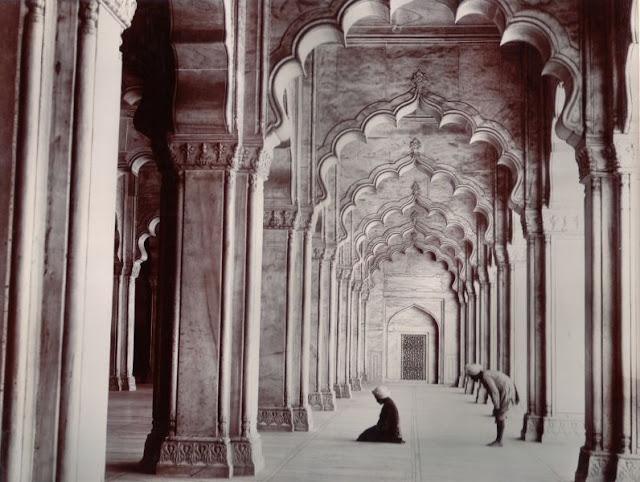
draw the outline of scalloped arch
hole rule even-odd
[[[384,205],[376,212],[362,219],[353,238],[355,249],[359,251],[363,243],[369,236],[370,230],[380,225],[384,225],[388,217],[395,213],[405,214],[409,210],[417,206],[423,208],[429,213],[437,213],[442,215],[445,219],[447,228],[451,226],[459,227],[465,233],[465,239],[471,243],[475,252],[475,243],[477,236],[472,228],[466,221],[447,209],[445,204],[432,202],[430,199],[423,199],[413,193],[412,195],[398,201],[392,201]]]
[[[436,262],[443,263],[446,267],[446,271],[452,275],[452,279],[450,284],[450,288],[457,292],[458,279],[457,266],[454,260],[440,251],[437,247],[411,241],[412,242],[403,242],[402,244],[388,245],[387,250],[376,255],[372,261],[367,266],[366,271],[368,275],[366,279],[370,280],[375,272],[381,269],[382,263],[386,261],[393,262],[393,256],[397,254],[405,254],[408,249],[412,247],[419,249],[424,253],[430,253],[435,257]]]
[[[356,206],[358,197],[366,192],[375,192],[382,181],[392,177],[399,178],[405,173],[415,168],[425,174],[430,183],[435,178],[439,176],[449,180],[454,187],[452,197],[462,193],[468,193],[473,196],[476,204],[473,211],[484,216],[488,226],[485,237],[488,243],[493,242],[493,206],[485,200],[489,197],[483,189],[472,180],[460,180],[455,170],[447,166],[432,166],[426,162],[427,157],[416,153],[411,153],[390,164],[383,164],[372,171],[367,179],[362,179],[351,185],[341,200],[338,216],[340,233],[340,242],[345,241],[347,234],[344,217]]]
[[[146,232],[141,235],[138,239],[137,244],[140,254],[140,256],[134,261],[132,270],[136,277],[140,270],[143,263],[148,260],[149,253],[147,251],[145,245],[146,241],[151,237],[156,237],[158,232],[158,228],[160,223],[160,216],[155,216],[149,221]]]
[[[568,94],[561,120],[556,126],[558,136],[576,147],[583,133],[580,105],[581,92],[580,53],[572,44],[565,28],[555,17],[543,11],[530,9],[521,9],[518,4],[512,4],[506,0],[462,0],[458,5],[452,0],[436,0],[452,9],[457,22],[470,15],[480,15],[495,23],[502,36],[501,43],[520,41],[532,46],[540,52],[545,62],[542,75],[551,75],[563,82]],[[314,11],[310,17],[303,15],[290,24],[278,47],[271,56],[271,63],[274,67],[271,73],[269,95],[276,117],[267,134],[266,147],[271,148],[290,138],[289,124],[283,121],[286,117],[282,95],[288,83],[294,78],[304,73],[304,60],[313,49],[322,44],[340,41],[344,46],[349,29],[359,20],[369,17],[389,19],[396,9],[406,4],[409,0],[347,0],[341,4],[335,2],[327,8]]]
[[[511,42],[522,42],[534,47],[540,54],[544,63],[541,75],[550,75],[562,82],[567,93],[566,101],[560,118],[556,125],[556,134],[575,148],[579,144],[583,132],[581,106],[582,80],[579,66],[581,57],[578,48],[572,44],[568,32],[555,17],[544,11],[525,8],[521,10],[518,5],[504,0],[462,0],[456,11],[456,23],[470,15],[481,15],[494,23],[501,33],[501,45]]]
[[[325,138],[323,145],[319,150],[319,167],[320,193],[319,202],[328,201],[329,193],[326,187],[326,176],[329,168],[337,163],[345,146],[354,141],[366,142],[368,135],[374,126],[382,122],[391,122],[397,127],[402,118],[416,111],[421,103],[434,111],[439,121],[439,128],[455,125],[470,130],[471,136],[468,141],[470,145],[481,142],[491,145],[498,154],[497,164],[505,166],[511,173],[514,183],[510,197],[510,206],[517,212],[522,212],[524,204],[524,167],[523,152],[517,145],[509,130],[497,121],[485,118],[470,104],[459,101],[448,101],[443,97],[425,90],[412,89],[387,102],[379,101],[366,106],[355,118],[344,121],[334,126]]]
[[[425,244],[430,245],[426,242],[430,239],[438,242],[438,247],[440,250],[449,249],[453,251],[454,255],[453,257],[463,263],[466,261],[465,254],[465,246],[461,243],[456,243],[448,239],[444,233],[438,230],[428,227],[406,223],[406,224],[394,227],[389,229],[383,234],[371,240],[367,246],[366,252],[363,252],[359,260],[354,263],[354,267],[360,263],[366,264],[376,255],[376,251],[391,243],[394,238],[399,238],[403,240],[414,233],[422,235],[425,239]]]

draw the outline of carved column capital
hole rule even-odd
[[[248,148],[245,153],[249,159],[248,163],[252,171],[252,180],[256,180],[259,179],[263,181],[267,181],[272,161],[272,153],[264,148],[256,147]]]
[[[580,179],[583,183],[588,176],[595,177],[599,177],[611,174],[617,171],[620,166],[616,152],[615,146],[610,142],[597,139],[587,139],[576,151],[576,159],[578,163]]]
[[[352,287],[353,291],[358,292],[358,293],[361,292],[363,285],[362,281],[358,279],[357,279],[352,282]]]
[[[198,140],[181,140],[177,139],[170,142],[169,148],[174,169],[180,172],[190,170],[237,170],[240,168],[246,168],[244,150],[235,140],[213,142]]]
[[[296,219],[298,215],[298,211],[296,207],[288,207],[286,208],[266,208],[264,212],[263,223],[263,227],[266,229],[283,229],[294,230],[296,223]]]
[[[295,229],[300,230],[311,232],[311,227],[313,223],[314,213],[312,207],[307,206],[298,208],[297,215],[295,221]]]
[[[338,270],[338,277],[343,281],[349,281],[351,277],[351,273],[352,271],[350,267],[339,267]]]
[[[322,261],[325,262],[332,262],[335,260],[336,248],[337,247],[333,246],[325,245],[322,256]]]
[[[509,255],[506,244],[501,243],[497,243],[494,247],[495,256],[496,262],[498,269],[507,269],[509,262]]]
[[[529,237],[534,236],[543,235],[544,233],[543,219],[542,212],[541,208],[526,208],[524,212],[523,221],[523,227],[525,232],[525,236]]]

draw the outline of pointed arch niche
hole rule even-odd
[[[442,332],[440,324],[436,317],[423,307],[416,304],[412,304],[392,314],[387,321],[384,334],[385,374],[385,380],[407,380],[403,375],[403,365],[407,363],[407,358],[413,358],[413,363],[417,354],[424,360],[423,382],[437,384],[442,380],[441,369],[443,365],[442,354]],[[414,346],[408,349],[407,344],[412,344],[407,338],[420,337],[419,345],[423,345],[422,349]],[[420,382],[420,377],[412,379]]]

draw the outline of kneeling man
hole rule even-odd
[[[478,364],[466,364],[465,371],[468,376],[475,381],[480,381],[487,392],[490,396],[494,406],[493,415],[495,418],[497,430],[497,435],[496,440],[488,445],[491,446],[502,446],[502,439],[508,410],[512,404],[519,404],[519,396],[516,388],[512,380],[505,374],[496,370],[483,370],[482,366]]]
[[[379,386],[372,391],[377,402],[382,405],[378,423],[374,426],[367,429],[358,437],[357,441],[372,442],[405,443],[401,435],[399,423],[399,414],[396,405],[390,397],[390,392],[385,386]]]

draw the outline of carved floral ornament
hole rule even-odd
[[[292,209],[279,209],[265,210],[264,214],[263,225],[264,229],[294,229],[298,215],[298,210],[295,208]]]
[[[171,157],[177,170],[237,170],[248,171],[264,179],[267,178],[271,162],[271,156],[269,152],[256,146],[246,147],[233,142],[174,142],[170,144]]]

